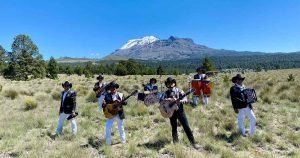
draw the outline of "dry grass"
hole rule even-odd
[[[241,157],[300,157],[300,123],[299,119],[300,108],[299,104],[300,96],[300,69],[286,70],[262,72],[245,72],[245,84],[249,87],[255,87],[260,101],[254,105],[254,111],[257,118],[257,134],[248,138],[244,138],[239,135],[236,120],[236,115],[233,111],[229,98],[230,79],[235,73],[220,74],[212,78],[216,86],[213,94],[210,98],[209,106],[205,107],[203,103],[195,109],[188,105],[184,107],[195,137],[201,148],[197,151],[190,146],[181,126],[178,130],[180,142],[174,145],[171,138],[171,127],[168,119],[164,119],[160,114],[157,106],[145,107],[142,102],[137,102],[135,98],[131,98],[128,105],[125,109],[125,130],[127,138],[127,143],[110,146],[105,145],[105,117],[99,112],[97,102],[95,102],[92,90],[95,80],[82,77],[61,75],[59,80],[36,80],[24,82],[20,81],[11,81],[0,78],[0,84],[3,88],[0,92],[0,107],[2,111],[0,117],[0,157],[122,157],[220,157],[224,158]],[[70,131],[70,123],[66,122],[62,136],[52,139],[57,125],[61,90],[61,83],[67,80],[73,83],[73,89],[77,91],[77,109],[80,114],[76,119],[78,127],[78,133],[74,138]],[[159,86],[167,76],[137,76],[118,77],[117,81],[120,85],[120,91],[126,94],[131,93],[135,88],[142,89],[142,83],[146,83],[151,77],[157,77]],[[174,76],[177,80],[179,87],[185,90],[188,89],[187,75]],[[113,142],[119,142],[119,135],[115,125],[113,129],[114,133]],[[288,74],[294,74],[295,81],[287,82]],[[109,82],[117,76],[105,76],[105,81]],[[31,110],[25,111],[23,106],[28,104]],[[246,126],[250,122],[246,119]]]

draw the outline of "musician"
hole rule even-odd
[[[198,79],[202,81],[206,78],[204,77],[207,77],[205,73],[205,68],[201,67],[198,67],[196,70],[197,74],[194,75],[194,79]],[[193,107],[195,108],[197,105],[197,96],[193,96]],[[209,96],[203,94],[204,98],[204,101],[205,105],[208,105],[208,98]]]
[[[156,86],[157,80],[155,78],[151,78],[149,82],[149,83],[144,86],[144,91],[150,91],[152,93],[153,92],[157,92],[158,88],[158,86]]]
[[[99,81],[95,83],[93,90],[96,94],[96,96],[98,99],[99,105],[98,105],[100,113],[102,111],[102,107],[106,91],[107,90],[105,90],[98,92],[96,92],[102,88],[104,88],[106,84],[104,82],[103,84],[104,77],[102,75],[98,75],[96,79]]]
[[[112,127],[115,119],[117,121],[119,134],[120,136],[121,143],[125,143],[126,141],[126,139],[124,127],[124,123],[123,121],[125,117],[124,115],[124,111],[122,108],[114,118],[106,120],[106,144],[111,145],[112,143],[112,136],[111,138]],[[106,94],[105,94],[103,106],[104,107],[108,104],[110,104],[115,103],[113,102],[117,100],[120,101],[123,99],[123,94],[118,92],[117,90],[119,87],[118,83],[112,82],[108,85],[110,92]],[[127,102],[122,102],[122,105],[127,105]]]
[[[174,111],[173,116],[170,117],[170,123],[172,128],[172,132],[173,142],[176,143],[178,142],[177,122],[177,118],[178,119],[184,130],[192,146],[197,149],[199,147],[196,143],[192,132],[189,126],[187,118],[182,104],[187,102],[187,98],[185,97],[181,100],[177,100],[177,104],[179,108],[178,110]],[[165,93],[163,93],[160,101],[166,100],[170,100],[170,101],[178,99],[180,96],[184,95],[184,92],[180,89],[176,87],[176,80],[170,77],[169,76],[165,82],[165,84],[168,89]]]
[[[233,107],[235,112],[239,114],[237,116],[238,126],[240,131],[243,137],[247,137],[247,135],[245,131],[244,122],[244,115],[246,115],[250,120],[250,129],[249,134],[251,135],[255,134],[256,126],[255,128],[256,122],[256,118],[253,112],[251,104],[246,102],[244,98],[244,96],[242,92],[245,88],[243,82],[245,78],[246,77],[243,77],[239,74],[238,74],[232,78],[232,82],[235,84],[231,87],[230,91],[231,99]]]
[[[72,84],[67,81],[63,83],[62,86],[64,89],[64,90],[61,95],[61,103],[59,113],[59,117],[58,126],[56,130],[56,134],[58,135],[62,133],[64,122],[66,118],[68,118],[73,117],[69,120],[71,120],[72,133],[75,135],[77,132],[77,127],[75,119],[76,115],[75,110],[76,112],[76,92],[71,90],[72,86]]]

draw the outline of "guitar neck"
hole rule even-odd
[[[137,90],[136,90],[128,96],[121,100],[123,101],[120,102],[123,102],[130,98],[132,96],[136,94],[137,92]]]
[[[181,96],[176,100],[170,103],[170,107],[173,107],[171,106],[175,105],[177,100],[181,100],[185,97],[193,92],[195,90],[190,90],[190,91]]]

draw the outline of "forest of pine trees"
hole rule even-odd
[[[242,69],[250,69],[257,71],[276,69],[300,68],[300,53],[283,53],[259,55],[247,56],[243,56],[205,57],[202,59],[188,59],[163,61],[143,60],[136,60],[132,59],[119,61],[106,61],[100,60],[92,62],[92,61],[81,63],[58,63],[52,56],[49,61],[45,61],[40,53],[37,45],[33,42],[29,36],[21,34],[15,37],[11,47],[12,49],[10,52],[6,50],[0,45],[0,75],[3,75],[5,78],[13,80],[28,80],[36,78],[43,78],[47,77],[53,79],[58,78],[58,74],[65,74],[69,75],[76,74],[80,76],[85,74],[85,77],[92,77],[97,74],[103,74],[123,76],[126,75],[175,75],[193,73],[197,67],[201,66],[207,69],[207,71],[212,71],[237,68]]]

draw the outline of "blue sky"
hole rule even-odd
[[[300,51],[300,0],[146,0],[86,0],[82,1],[68,0],[1,0],[0,5],[0,43],[6,50],[10,51],[14,37],[19,34],[24,34],[29,35],[38,46],[41,54],[47,59],[51,56],[58,57],[66,56],[75,57],[102,57],[110,53],[119,48],[130,39],[140,38],[149,35],[153,35],[165,39],[172,35],[180,37],[185,37],[192,38],[196,43],[219,49],[242,50],[272,52],[285,52]]]

